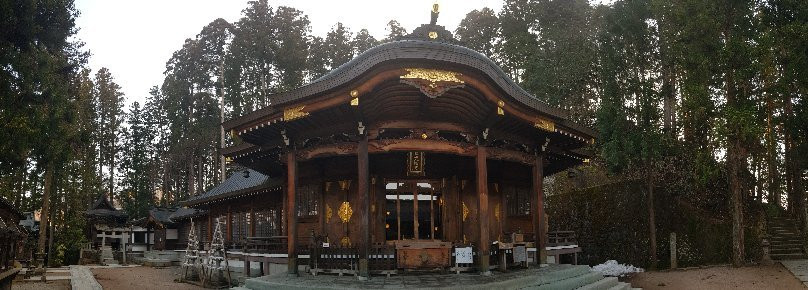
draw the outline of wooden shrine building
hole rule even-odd
[[[433,12],[433,23],[421,26],[402,39],[382,44],[366,51],[347,63],[305,86],[271,96],[272,105],[223,123],[238,145],[224,149],[224,154],[239,164],[281,181],[252,198],[277,204],[282,211],[285,225],[282,234],[287,236],[288,273],[297,274],[300,251],[313,254],[326,248],[355,249],[358,256],[356,267],[360,276],[367,277],[377,264],[381,248],[394,249],[396,268],[435,268],[448,266],[453,247],[471,246],[474,250],[474,264],[480,272],[487,273],[491,265],[492,245],[523,242],[542,251],[546,242],[542,187],[543,177],[582,163],[588,156],[579,150],[595,141],[595,132],[569,120],[567,112],[547,105],[521,88],[499,67],[486,56],[460,45],[444,27],[435,24]]]

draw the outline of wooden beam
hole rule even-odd
[[[490,248],[489,236],[488,185],[486,148],[478,145],[476,155],[476,185],[478,196],[479,233],[478,250],[479,248],[478,270],[484,275],[490,275],[489,264],[489,246]]]
[[[300,160],[309,160],[317,158],[337,156],[346,155],[352,155],[356,154],[357,150],[357,143],[353,142],[344,142],[342,143],[330,144],[312,147],[297,151],[297,158]]]
[[[532,220],[537,250],[536,264],[541,264],[546,263],[546,247],[547,235],[545,227],[544,214],[543,174],[543,155],[539,155],[535,159],[532,169],[532,201],[533,207],[531,211],[532,215]]]
[[[492,148],[488,147],[487,152],[488,158],[494,160],[501,160],[514,162],[523,164],[528,165],[532,165],[535,159],[535,156],[528,154],[523,152],[505,149],[497,148]]]
[[[288,227],[287,243],[288,265],[288,275],[297,276],[298,271],[297,262],[297,253],[296,249],[297,239],[296,189],[297,185],[297,164],[296,155],[294,151],[287,152],[287,182],[286,186],[287,192],[287,217]]]
[[[370,245],[370,225],[369,221],[370,211],[369,184],[370,179],[369,174],[369,167],[368,144],[367,135],[364,135],[362,139],[358,144],[357,153],[357,185],[358,203],[360,206],[359,216],[360,220],[360,248],[359,273],[360,277],[369,278],[368,256]]]
[[[370,126],[368,130],[370,139],[374,139],[378,137],[379,131],[381,129],[429,129],[441,131],[449,131],[467,133],[476,135],[477,134],[476,130],[469,126],[457,123],[445,122],[435,122],[415,120],[392,120],[390,121],[383,121]]]
[[[379,153],[395,151],[419,151],[434,152],[454,154],[462,156],[474,156],[475,149],[475,145],[466,143],[446,141],[436,140],[410,139],[386,139],[382,140],[373,140],[369,141],[369,153]]]

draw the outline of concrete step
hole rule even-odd
[[[619,281],[618,281],[617,277],[606,277],[602,279],[590,284],[577,288],[580,290],[606,290],[611,288],[617,285]]]
[[[560,289],[577,289],[586,285],[591,284],[600,280],[604,278],[600,273],[595,272],[591,272],[586,274],[562,280],[547,284],[543,284],[535,289],[541,290]]]
[[[609,290],[629,290],[633,289],[630,284],[622,282],[618,282],[617,285],[614,286],[608,289]]]
[[[770,237],[769,242],[770,240],[770,243],[782,244],[787,243],[793,243],[802,244],[802,239],[797,237]]]
[[[611,289],[620,290],[631,289],[630,284],[627,288],[614,277],[605,278],[600,273],[594,272],[587,266],[558,265],[554,270],[543,270],[540,274],[533,270],[527,270],[529,274],[505,281],[475,285],[464,285],[454,284],[445,288],[449,290],[472,290],[495,289],[580,289]],[[298,277],[289,277],[284,274],[273,275],[247,279],[243,286],[230,289],[244,290],[249,289],[253,290],[272,289],[333,289],[337,288],[344,289],[354,288],[359,289],[371,289],[356,280],[352,275],[334,279],[346,282],[345,284],[322,284],[309,279],[302,275]],[[434,289],[426,284],[420,286],[408,284],[407,289]],[[392,279],[398,281],[402,279],[418,279],[414,277],[408,278],[397,277]],[[450,274],[446,279],[451,280],[458,277]]]
[[[770,255],[773,260],[787,260],[804,259],[808,259],[808,256],[802,253],[797,253],[799,254],[772,254]]]
[[[801,255],[804,253],[801,251],[770,251],[770,256],[775,255]]]
[[[796,247],[800,248],[804,245],[800,242],[781,242],[773,243],[775,242],[770,242],[770,246],[773,247],[777,246],[778,247]]]
[[[770,250],[772,252],[797,252],[801,253],[802,252],[802,248],[796,247],[771,247]]]

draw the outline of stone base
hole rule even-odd
[[[592,272],[588,266],[566,265],[552,265],[547,267],[519,270],[513,270],[506,272],[496,272],[489,276],[484,276],[477,274],[438,274],[434,273],[418,275],[377,276],[363,282],[352,276],[319,275],[315,276],[303,274],[299,277],[275,276],[265,276],[258,278],[247,279],[243,287],[251,290],[268,289],[331,289],[338,285],[340,289],[369,289],[392,288],[421,289],[454,289],[458,290],[493,289],[577,289],[583,287],[587,289],[631,289],[630,285],[619,282],[616,278],[610,277],[604,278],[600,273]]]
[[[143,266],[152,267],[169,267],[173,265],[174,264],[173,262],[169,260],[159,259],[148,259],[148,258],[143,260]]]

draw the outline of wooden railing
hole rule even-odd
[[[547,246],[558,246],[577,245],[577,239],[574,231],[554,231],[552,232],[548,232],[548,241]]]

